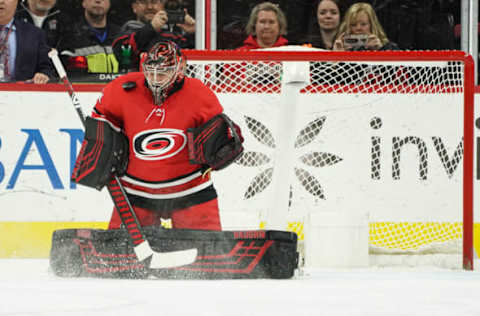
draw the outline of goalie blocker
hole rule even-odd
[[[250,279],[263,278],[284,279],[291,278],[298,265],[297,240],[297,233],[289,232],[268,230],[238,231],[215,231],[171,229],[167,229],[156,227],[144,227],[146,236],[153,250],[163,252],[183,250],[194,247],[198,249],[198,256],[192,264],[173,268],[159,269],[148,269],[148,263],[139,262],[136,258],[132,248],[127,241],[127,232],[123,230],[75,229],[56,230],[53,235],[50,257],[50,266],[55,275],[65,277],[139,278],[155,277],[169,279]]]
[[[104,121],[95,119],[91,117],[87,117],[85,123],[85,134],[81,149],[77,158],[71,178],[74,182],[100,190],[107,184],[114,174],[121,176],[125,174],[128,164],[129,145],[127,137],[117,128]]]

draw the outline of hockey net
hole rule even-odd
[[[233,166],[213,175],[223,218],[234,218],[233,223],[238,226],[281,228],[297,232],[300,240],[304,237],[304,220],[309,213],[331,211],[358,213],[367,212],[369,217],[369,245],[371,255],[417,255],[452,254],[460,267],[471,270],[473,257],[473,65],[471,57],[461,52],[358,52],[290,51],[276,51],[219,51],[211,52],[187,51],[188,76],[200,79],[215,92],[229,116],[241,126],[245,140],[245,153]],[[271,222],[284,223],[284,227],[272,226]],[[307,74],[300,78],[295,72]]]

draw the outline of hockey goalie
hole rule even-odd
[[[141,228],[152,248],[159,252],[173,252],[194,247],[198,252],[194,262],[165,269],[150,269],[147,260],[141,260],[128,241],[128,223],[118,208],[113,210],[108,230],[69,229],[56,231],[53,236],[51,256],[52,271],[63,276],[132,277],[145,277],[151,275],[168,278],[290,278],[297,265],[296,242],[296,233],[274,231],[227,232],[222,230],[216,192],[210,175],[212,171],[223,169],[236,160],[243,152],[243,138],[239,126],[226,115],[214,92],[197,79],[185,76],[186,59],[174,42],[162,42],[154,45],[147,53],[140,72],[126,74],[106,85],[91,114],[86,121],[85,137],[71,179],[80,184],[100,190],[115,176],[119,179],[126,199],[132,207]],[[161,227],[168,220],[172,229]]]

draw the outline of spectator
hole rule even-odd
[[[120,67],[124,72],[134,71],[138,71],[140,58],[141,53],[146,52],[158,42],[171,41],[175,42],[180,48],[194,48],[194,43],[195,21],[188,13],[186,9],[181,7],[179,2],[175,0],[136,0],[137,5],[150,6],[151,11],[158,9],[150,19],[152,11],[145,15],[146,11],[137,13],[137,19],[146,23],[138,30],[130,34],[124,34],[116,38],[113,44],[114,54],[120,62]],[[183,18],[183,23],[171,23],[174,18],[173,13],[177,13],[177,17]],[[171,16],[168,16],[167,11],[170,8],[176,12],[169,11]],[[139,17],[144,14],[143,18]]]
[[[398,50],[398,46],[389,40],[378,20],[376,13],[370,4],[363,2],[359,2],[352,5],[347,11],[339,30],[339,34],[336,39],[334,45],[334,50],[342,51],[347,50]],[[348,41],[348,39],[357,41],[358,45]],[[347,39],[347,45],[344,44]]]
[[[341,20],[340,0],[317,0],[315,7],[316,19],[316,24],[312,33],[308,35],[304,43],[310,46],[329,50],[333,49],[333,45],[338,32]]]
[[[262,48],[267,48],[288,45],[288,41],[285,37],[287,29],[287,20],[282,10],[277,5],[270,2],[264,2],[255,6],[252,10],[246,27],[246,31],[248,36],[243,43],[244,45],[237,49],[246,50]]]
[[[114,73],[118,72],[118,63],[113,53],[111,45],[113,41],[120,31],[120,27],[112,23],[108,20],[107,15],[111,5],[110,0],[83,0],[82,5],[84,9],[84,13],[80,20],[73,24],[68,31],[68,37],[65,38],[60,46],[60,51],[68,72],[75,74],[96,73]]]
[[[137,31],[142,28],[145,24],[150,23],[153,18],[157,12],[164,9],[164,0],[133,0],[131,4],[131,8],[137,19],[127,21],[126,23],[122,25],[121,32],[129,34]]]
[[[287,29],[287,21],[283,12],[278,5],[268,2],[263,2],[256,5],[251,11],[248,22],[245,29],[248,36],[243,43],[244,45],[236,49],[239,50],[245,50],[269,48],[284,46],[288,44],[288,40],[282,35],[286,35]],[[221,74],[221,80],[234,89],[243,89],[246,87],[257,87],[265,85],[279,85],[281,77],[281,68],[278,62],[236,62],[223,64]]]
[[[14,18],[14,15],[18,4],[18,0],[12,0],[8,1],[2,1],[2,10],[0,10],[0,81],[4,82],[19,81],[25,81],[40,84],[47,83],[54,73],[53,67],[48,57],[49,47],[47,46],[45,36],[41,30],[33,25]]]
[[[44,30],[46,37],[47,44],[51,47],[57,48],[58,43],[61,37],[64,20],[62,17],[60,10],[57,9],[56,4],[56,0],[28,0],[20,3],[20,6],[16,14],[16,18],[25,22],[30,23]]]

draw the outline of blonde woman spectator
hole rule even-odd
[[[399,49],[397,45],[388,39],[380,23],[374,10],[370,4],[361,2],[352,5],[347,11],[339,30],[339,34],[334,44],[334,50],[340,51],[349,50],[397,50]]]
[[[333,45],[340,26],[341,18],[340,0],[318,0],[313,8],[316,8],[315,14],[316,18],[315,28],[314,26],[312,33],[308,35],[304,43],[309,46],[329,50],[333,49]]]
[[[285,15],[278,5],[268,2],[264,2],[255,6],[252,10],[246,27],[246,31],[248,35],[247,39],[243,43],[244,45],[238,48],[245,50],[283,46],[288,44],[288,40],[284,36],[287,32],[287,21]]]

